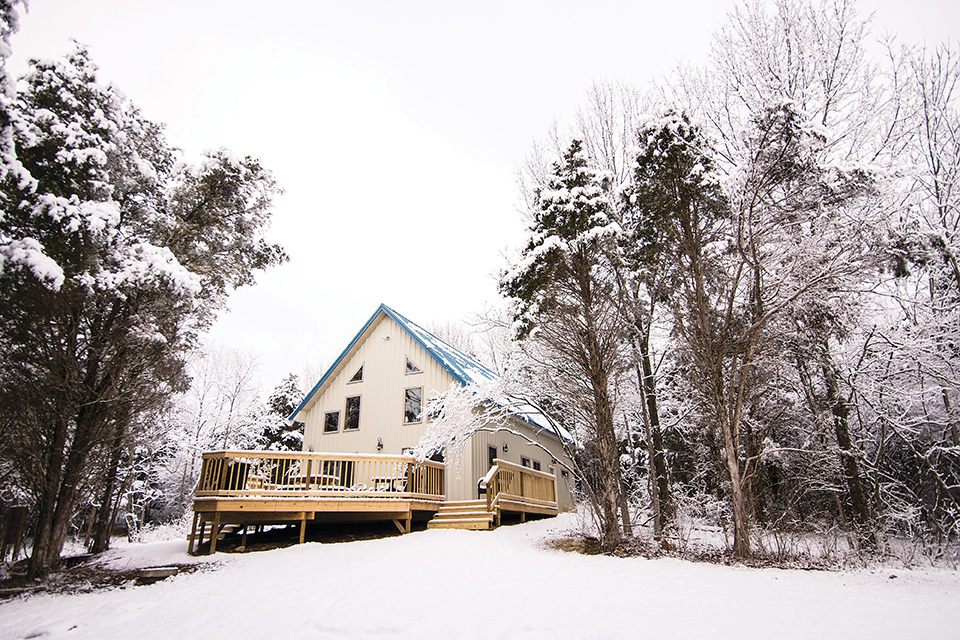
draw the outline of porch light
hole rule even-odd
[[[502,448],[503,452],[508,452],[508,444],[506,443],[504,443]]]
[[[378,451],[382,450],[384,446],[382,440],[382,438],[378,437],[377,448]]]

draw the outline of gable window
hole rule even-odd
[[[344,430],[355,430],[359,429],[360,423],[360,396],[346,397],[345,419]]]
[[[323,429],[324,433],[339,432],[339,427],[340,411],[331,411],[325,413],[324,423],[324,427]]]
[[[347,383],[361,382],[363,379],[363,366],[361,366],[356,372],[352,378]]]
[[[418,423],[422,421],[422,387],[405,388],[404,413],[404,424]]]
[[[409,374],[422,373],[421,369],[408,358],[406,358],[406,364],[405,373]]]

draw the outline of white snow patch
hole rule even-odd
[[[264,638],[549,638],[553,639],[665,637],[670,638],[873,638],[950,637],[960,628],[960,573],[942,570],[890,570],[830,572],[757,569],[693,563],[679,560],[586,556],[546,549],[541,541],[576,522],[571,515],[485,532],[433,530],[384,539],[332,544],[310,543],[268,552],[212,556],[223,564],[214,570],[183,574],[152,585],[73,595],[42,595],[0,603],[0,638],[30,637],[92,639],[135,637],[139,640],[184,637]],[[112,566],[168,565],[191,561],[182,541],[133,546],[113,552]]]

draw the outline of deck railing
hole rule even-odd
[[[516,500],[546,506],[557,506],[556,479],[554,475],[498,459],[496,459],[493,466],[481,482],[481,486],[485,486],[488,511],[493,512],[502,500]]]
[[[199,498],[212,497],[288,497],[295,496],[368,497],[378,498],[389,497],[444,499],[444,464],[431,461],[418,461],[408,456],[256,451],[217,451],[204,453],[200,477],[195,496]]]

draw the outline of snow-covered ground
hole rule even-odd
[[[0,603],[0,638],[235,638],[693,638],[960,638],[960,572],[943,569],[912,570],[890,569],[832,572],[729,567],[676,560],[587,556],[545,548],[541,541],[574,524],[573,518],[561,517],[486,532],[430,530],[398,537],[333,544],[310,543],[266,552],[213,555],[216,565],[150,585],[71,595],[41,595]],[[186,557],[186,542],[174,541],[129,546],[110,552],[112,567],[127,568],[212,560]]]

